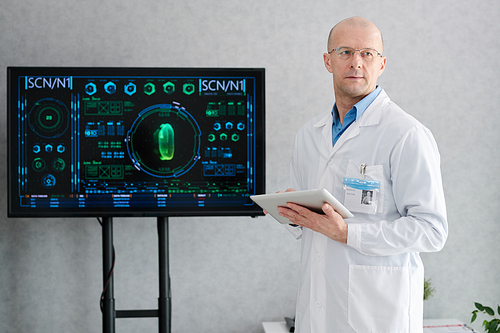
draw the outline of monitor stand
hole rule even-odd
[[[135,318],[158,317],[159,323],[159,333],[171,333],[171,297],[169,268],[168,223],[168,217],[157,217],[159,258],[159,289],[158,310],[123,310],[119,311],[115,310],[113,272],[112,274],[114,257],[113,250],[113,222],[112,217],[103,217],[102,222],[103,260],[103,281],[105,290],[103,296],[102,303],[103,333],[115,333],[115,318]]]

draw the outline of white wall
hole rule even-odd
[[[433,131],[441,151],[443,176],[449,214],[450,237],[441,253],[423,254],[426,272],[436,290],[434,297],[425,303],[425,317],[454,317],[468,322],[474,300],[495,306],[500,302],[500,276],[498,200],[499,196],[499,145],[500,63],[499,24],[500,2],[496,0],[348,1],[244,0],[220,1],[198,0],[175,1],[129,0],[1,0],[0,7],[0,91],[6,91],[5,66],[122,66],[265,67],[267,83],[267,190],[273,192],[287,187],[288,164],[294,132],[310,117],[331,108],[333,100],[331,78],[323,66],[322,58],[329,29],[341,19],[356,15],[364,16],[378,25],[384,34],[387,68],[379,82],[395,102],[421,121]],[[170,248],[173,301],[173,331],[178,332],[262,332],[260,321],[282,320],[283,316],[293,316],[298,274],[300,245],[276,222],[263,218],[170,218]],[[101,332],[99,298],[102,286],[101,228],[95,219],[7,219],[6,214],[7,199],[5,190],[0,199],[0,332]],[[115,294],[117,309],[156,308],[158,293],[156,220],[131,218],[115,219],[114,230],[116,251]],[[157,331],[157,319],[117,319],[117,332]],[[6,133],[5,93],[0,95],[0,128]],[[0,161],[6,160],[6,134],[1,134]],[[0,184],[6,190],[6,161],[0,168]]]

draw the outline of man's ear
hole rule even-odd
[[[379,76],[382,75],[383,71],[384,72],[386,65],[387,58],[385,57],[383,57],[381,64],[381,66],[379,72]]]
[[[330,54],[326,53],[323,54],[324,62],[325,66],[327,70],[331,73],[333,73],[333,69],[332,68]]]

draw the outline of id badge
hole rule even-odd
[[[343,192],[344,206],[351,211],[370,214],[377,214],[378,200],[380,192],[380,181],[368,180],[353,178],[344,178],[343,183]]]

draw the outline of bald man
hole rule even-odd
[[[424,269],[418,252],[436,252],[443,248],[448,234],[445,202],[441,177],[439,152],[435,140],[428,129],[393,103],[383,89],[377,85],[378,77],[384,72],[387,59],[383,55],[383,43],[381,31],[371,22],[361,17],[353,17],[340,22],[329,32],[327,53],[323,55],[325,67],[332,74],[335,100],[333,109],[312,119],[303,126],[296,135],[290,170],[290,187],[287,191],[326,188],[352,212],[355,217],[344,220],[329,204],[323,204],[323,214],[318,214],[293,203],[279,208],[280,214],[290,220],[289,230],[302,242],[300,280],[296,311],[296,333],[353,332],[422,332]],[[363,200],[368,192],[371,200]]]

